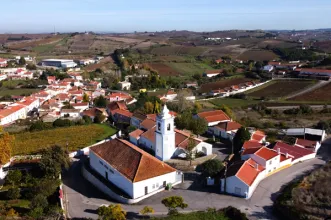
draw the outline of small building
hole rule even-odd
[[[84,111],[81,113],[80,113],[82,117],[85,116],[89,116],[93,122],[94,120],[97,115],[101,115],[105,116],[104,122],[105,120],[106,122],[107,118],[106,110],[102,108],[97,108],[95,107]]]
[[[145,198],[154,194],[164,189],[169,183],[173,186],[181,182],[182,180],[182,174],[173,168],[144,151],[133,144],[127,141],[116,138],[107,142],[90,148],[89,154],[90,160],[89,159],[90,167],[102,176],[105,180],[110,182],[115,185],[127,194],[130,198],[135,199],[144,197]]]
[[[124,82],[120,82],[119,81],[118,86],[120,89],[121,90],[125,90],[126,91],[130,90],[131,86],[131,83],[126,81],[122,81]]]
[[[263,71],[268,72],[270,72],[274,70],[274,66],[272,65],[267,65],[263,67]]]
[[[217,69],[219,70],[206,70],[203,75],[210,78],[213,77],[220,75],[223,71],[222,69]]]
[[[217,125],[212,128],[214,129],[209,129],[213,131],[213,135],[223,138],[232,140],[236,133],[238,129],[242,127],[242,125],[237,122],[233,121],[224,121],[226,122],[222,122]]]
[[[211,127],[217,125],[222,122],[230,122],[231,120],[229,116],[225,114],[222,110],[214,110],[212,111],[208,111],[199,113],[193,117],[197,117],[205,119],[208,123],[208,126]]]
[[[0,110],[0,125],[5,125],[13,123],[17,120],[21,119],[25,119],[27,117],[26,106],[17,104],[14,105],[10,106],[9,106],[4,109]]]
[[[0,68],[8,67],[7,66],[7,60],[5,59],[0,58]]]
[[[84,102],[80,103],[74,103],[70,105],[75,109],[81,110],[79,111],[81,112],[89,108],[89,103],[87,102]]]
[[[51,66],[61,68],[72,68],[77,66],[77,65],[73,60],[57,59],[45,59],[41,61],[41,65],[44,66]]]
[[[78,118],[80,117],[80,110],[78,109],[61,109],[60,116],[63,117]]]

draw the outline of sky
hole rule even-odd
[[[266,30],[275,29],[307,29],[330,28],[331,14],[331,0],[325,0],[231,0],[138,0],[24,0],[1,0],[0,27],[0,33],[28,33],[53,32],[55,27],[56,32],[92,31],[101,32],[122,32],[145,31],[181,30],[202,31],[241,29],[262,29]]]

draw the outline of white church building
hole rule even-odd
[[[129,134],[130,142],[142,147],[153,150],[155,152],[155,156],[162,161],[165,161],[177,157],[185,157],[190,140],[192,137],[196,147],[192,151],[196,153],[201,152],[207,155],[212,155],[212,145],[207,143],[200,139],[191,135],[188,131],[182,131],[175,128],[174,121],[174,115],[170,113],[166,105],[163,108],[161,113],[157,116],[153,125],[150,129],[146,130],[142,127],[134,131]]]

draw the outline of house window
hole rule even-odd
[[[270,166],[272,163],[272,161],[270,161],[269,164]]]
[[[108,169],[113,175],[114,173],[115,172],[111,169]]]
[[[171,128],[170,124],[170,122],[167,126],[167,130],[170,131],[170,126]]]
[[[103,165],[103,162],[101,161],[98,162],[102,165]]]
[[[158,123],[158,129],[160,132],[161,128],[161,123]]]
[[[155,189],[155,184],[153,184],[152,187],[152,189]]]
[[[108,167],[105,165],[104,164],[104,168],[108,170]]]
[[[159,183],[156,183],[156,188],[159,188]]]
[[[270,170],[267,172],[270,173],[272,171]]]

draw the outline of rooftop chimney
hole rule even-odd
[[[287,154],[286,152],[286,158],[290,157],[289,156],[288,152]]]
[[[281,152],[280,153],[280,148],[277,148],[277,153],[280,154]]]
[[[258,163],[255,163],[255,169],[258,170]]]

